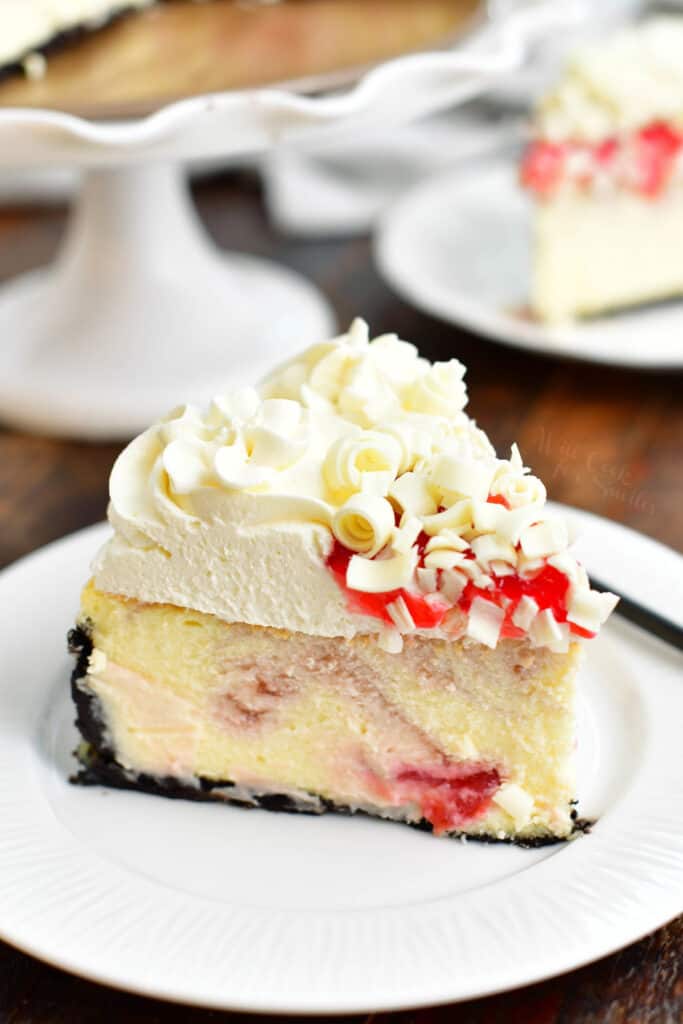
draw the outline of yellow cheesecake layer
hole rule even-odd
[[[574,797],[574,680],[580,646],[573,644],[566,655],[530,646],[527,641],[503,640],[494,651],[470,640],[446,641],[407,636],[401,654],[383,652],[372,635],[346,640],[226,622],[213,616],[168,605],[147,605],[98,591],[91,581],[83,592],[80,619],[95,645],[87,675],[77,685],[97,699],[108,742],[123,769],[154,775],[229,781],[259,793],[314,794],[334,803],[411,821],[430,816],[436,830],[521,838],[565,836],[571,833],[570,802]],[[462,773],[477,785],[488,779],[490,798],[472,816],[462,810]],[[454,816],[432,811],[451,785],[457,788]]]

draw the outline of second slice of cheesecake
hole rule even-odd
[[[560,322],[683,294],[683,18],[663,17],[640,23],[579,51],[570,62],[563,78],[538,106],[534,128],[535,137],[524,157],[520,178],[534,198],[534,245],[531,308],[539,320]]]

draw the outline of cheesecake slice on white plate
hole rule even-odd
[[[534,251],[530,306],[535,317],[550,323],[567,321],[683,294],[683,17],[650,18],[575,53],[558,85],[539,103],[534,124],[534,138],[522,160],[521,181],[535,199]]]
[[[526,470],[516,446],[508,458],[498,458],[486,435],[465,412],[464,367],[456,360],[432,364],[392,334],[369,341],[366,325],[358,319],[346,335],[315,346],[272,374],[260,389],[219,396],[206,408],[184,406],[134,440],[117,459],[110,482],[112,536],[96,559],[70,642],[78,661],[71,681],[80,731],[81,781],[134,788],[158,794],[316,813],[335,809],[402,821],[440,834],[534,843],[570,838],[575,832],[575,678],[583,640],[595,636],[616,598],[591,591],[585,571],[570,554],[567,525],[547,510],[544,484]]]

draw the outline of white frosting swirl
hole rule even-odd
[[[436,363],[420,376],[404,390],[404,406],[413,411],[421,412],[434,416],[449,417],[463,409],[467,401],[467,394],[463,379],[465,368],[458,360],[453,359],[448,362]]]
[[[288,398],[300,401],[305,405],[316,405],[321,398],[346,419],[366,428],[376,426],[384,420],[400,419],[405,413],[423,412],[431,416],[455,418],[466,406],[467,396],[463,381],[464,367],[456,360],[432,365],[418,354],[416,347],[390,334],[382,336],[369,343],[367,326],[362,320],[354,320],[348,334],[330,343],[315,346],[302,356],[269,375],[263,386],[264,396]]]

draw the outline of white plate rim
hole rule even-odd
[[[378,220],[373,238],[374,261],[380,273],[393,290],[417,308],[450,324],[461,327],[491,341],[545,355],[577,362],[587,362],[656,371],[683,367],[683,345],[679,357],[659,357],[657,353],[651,354],[646,349],[633,353],[627,346],[593,352],[587,347],[576,348],[576,340],[594,330],[596,321],[551,327],[518,318],[502,310],[496,309],[457,288],[457,278],[447,295],[442,287],[419,273],[419,260],[405,266],[398,254],[404,249],[403,236],[407,225],[415,227],[418,221],[415,210],[429,201],[443,208],[443,198],[460,185],[483,175],[494,176],[504,170],[512,174],[518,161],[518,146],[506,156],[502,154],[485,165],[480,161],[469,161],[461,167],[437,174],[413,187],[388,206]],[[683,332],[683,300],[680,305],[681,328]],[[625,314],[631,317],[638,316],[638,309]]]
[[[370,915],[382,919],[379,927],[365,913],[343,913],[331,947],[339,957],[347,949],[350,935],[357,953],[384,948],[406,957],[396,942],[408,942],[408,955],[424,965],[426,954],[443,957],[438,943],[448,939],[448,922],[455,919],[460,952],[472,956],[472,927],[483,931],[491,945],[506,948],[505,928],[519,941],[520,912],[525,925],[539,925],[544,939],[524,972],[516,965],[506,972],[499,959],[488,983],[421,982],[410,990],[384,990],[330,995],[319,990],[261,991],[259,999],[250,991],[211,987],[200,969],[190,978],[161,981],[135,969],[135,957],[102,966],[102,956],[84,954],[73,936],[100,927],[100,948],[116,949],[122,933],[119,921],[112,936],[110,915],[98,924],[92,917],[107,889],[128,894],[128,905],[116,908],[127,915],[124,930],[133,928],[158,897],[136,879],[122,879],[112,870],[104,885],[101,868],[78,875],[83,859],[71,839],[44,818],[35,822],[21,805],[22,779],[19,793],[12,787],[0,787],[0,814],[8,826],[0,837],[0,937],[22,950],[80,976],[145,995],[194,1005],[243,1011],[318,1014],[398,1010],[484,996],[571,970],[631,943],[676,916],[675,896],[683,887],[683,788],[654,796],[635,827],[623,807],[610,814],[610,829],[600,826],[589,839],[566,848],[573,859],[570,880],[556,867],[563,858],[547,858],[532,871],[513,876],[517,881],[502,907],[490,902],[491,890],[501,885],[509,889],[507,880],[485,889],[486,899],[467,893],[444,902],[445,911],[433,910],[405,931],[406,909],[387,908]],[[68,562],[84,546],[92,552],[107,528],[97,525],[58,541],[17,562],[0,574],[0,595],[22,587],[22,579],[48,565]],[[303,914],[296,922],[288,912],[269,914],[251,912],[251,921],[241,922],[250,936],[264,927],[272,932],[268,948],[273,956],[273,936],[284,940],[289,956],[334,927],[319,914]],[[663,646],[619,624],[620,639],[660,665],[660,689],[679,700],[676,675],[680,666]],[[663,586],[678,580],[680,556],[628,529],[572,509],[574,518],[629,540],[636,564],[639,544],[644,558],[656,549],[669,555],[671,577]],[[77,895],[78,930],[74,932],[74,912],[62,910],[64,928],[58,941],[46,939],[43,928],[49,914],[59,914],[65,888]],[[172,900],[158,922],[144,921],[156,939],[164,938],[163,927],[170,927],[174,936],[165,952],[170,955],[178,938],[178,913],[186,898]],[[225,913],[194,906],[192,926],[224,940]],[[662,712],[663,693],[651,689],[648,700],[659,731],[673,730],[673,716]],[[25,891],[28,878],[41,908],[38,916],[20,912],[17,891]],[[596,876],[601,890],[613,885],[618,906],[596,910]],[[548,903],[534,903],[533,915],[527,917],[536,886],[530,884],[531,875],[546,884]],[[649,773],[676,767],[671,750],[661,750]],[[5,780],[15,752],[2,743],[0,766]],[[559,883],[563,900],[570,889],[578,902],[568,907],[553,897],[552,888]],[[568,943],[563,955],[557,947],[548,959],[547,944],[555,934]],[[477,913],[463,933],[463,916],[454,902]],[[571,930],[577,927],[583,932],[580,952],[571,947]],[[615,839],[620,839],[624,864],[614,865]],[[45,866],[58,867],[59,885],[45,876]],[[641,872],[657,865],[657,878],[643,879]],[[616,912],[628,915],[628,922],[613,920]],[[241,968],[251,962],[242,954]]]

